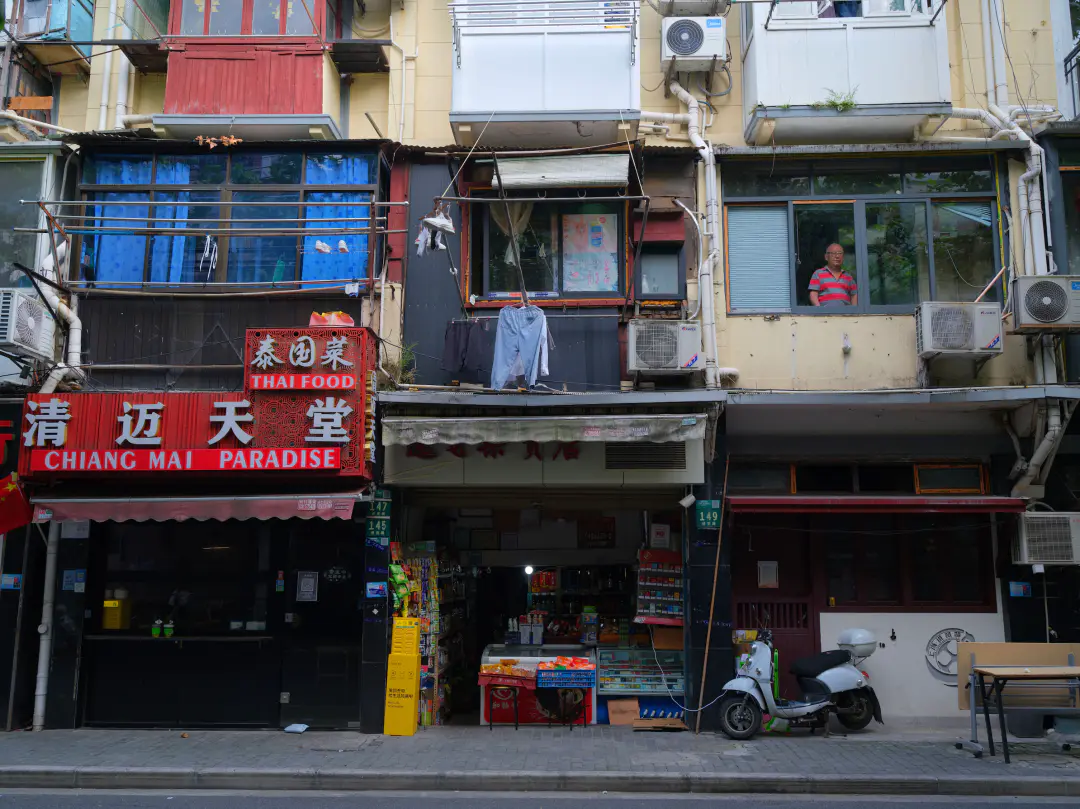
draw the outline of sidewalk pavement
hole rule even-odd
[[[0,788],[234,789],[451,790],[744,793],[921,794],[1049,796],[1080,796],[1080,753],[1066,753],[1046,742],[1012,744],[1012,764],[1006,766],[1001,756],[976,758],[969,752],[955,749],[956,731],[883,731],[827,737],[800,732],[787,736],[762,736],[744,743],[711,734],[634,732],[628,728],[605,726],[570,729],[561,727],[483,728],[474,726],[427,728],[410,737],[369,736],[351,732],[203,731],[112,730],[47,731],[0,734]]]

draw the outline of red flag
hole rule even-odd
[[[33,511],[18,481],[18,474],[13,472],[6,477],[0,480],[0,533],[9,533],[31,522]]]

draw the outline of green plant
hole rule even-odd
[[[779,109],[784,110],[790,110],[793,106],[789,103],[785,103],[780,105],[779,104]]]
[[[396,361],[385,360],[382,365],[383,370],[388,378],[381,378],[378,384],[378,389],[389,391],[401,387],[406,387],[416,382],[415,351],[416,343],[401,346]]]
[[[828,94],[824,102],[820,103],[822,107],[829,107],[841,113],[850,111],[856,108],[855,96],[859,87],[855,87],[849,93],[842,93],[826,88]]]

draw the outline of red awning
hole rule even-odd
[[[97,522],[213,520],[217,521],[259,519],[351,519],[354,505],[362,497],[360,492],[342,494],[214,497],[98,498],[34,498],[34,522],[88,520]]]
[[[732,512],[741,513],[1003,513],[1019,513],[1025,510],[1026,502],[1021,498],[977,496],[905,496],[879,497],[855,495],[784,496],[780,495],[765,496],[728,496],[728,504]]]

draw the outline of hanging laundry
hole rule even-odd
[[[444,346],[441,366],[443,370],[452,372],[469,371],[473,372],[486,370],[488,353],[488,320],[469,319],[448,322],[444,335]]]
[[[508,306],[500,310],[492,366],[491,389],[500,390],[512,376],[516,364],[520,360],[527,387],[534,387],[541,370],[541,354],[546,353],[547,327],[545,315],[539,307],[533,306],[520,307]]]

